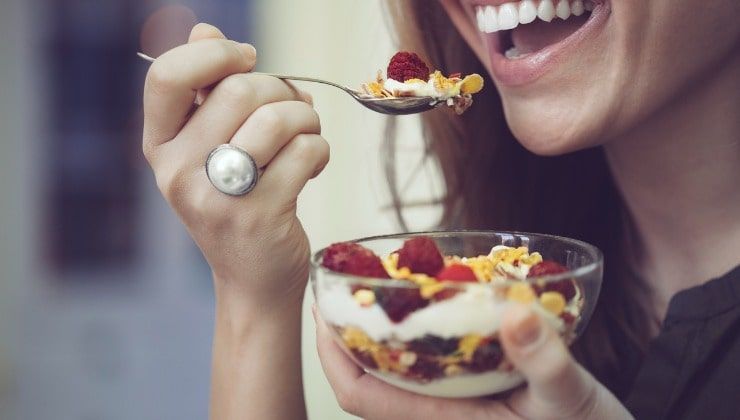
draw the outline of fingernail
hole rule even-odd
[[[543,329],[541,323],[540,318],[529,309],[527,308],[523,308],[516,311],[513,315],[515,328],[512,337],[518,346],[524,348],[534,348],[538,343],[543,334],[542,335]]]

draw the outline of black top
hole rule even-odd
[[[722,277],[699,286],[679,292],[671,300],[666,318],[659,334],[651,343],[648,352],[638,372],[626,402],[628,408],[637,419],[740,419],[740,267]]]

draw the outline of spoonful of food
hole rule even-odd
[[[310,82],[328,85],[340,89],[348,94],[365,107],[379,113],[391,115],[404,115],[420,113],[431,110],[442,104],[447,103],[447,99],[437,98],[430,96],[418,96],[378,97],[362,92],[344,86],[330,81],[314,78],[298,76],[292,76],[268,73],[255,73],[269,76],[284,80],[289,80]],[[155,59],[140,52],[136,54],[141,58],[153,63]]]

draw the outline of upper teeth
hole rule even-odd
[[[556,17],[565,20],[572,16],[580,16],[587,11],[593,10],[593,3],[588,0],[521,0],[523,1],[506,3],[499,6],[476,6],[476,15],[478,27],[481,32],[492,33],[502,30],[510,30],[521,24],[527,24],[533,22],[536,18],[549,23]]]

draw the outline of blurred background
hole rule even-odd
[[[254,43],[259,52],[259,70],[323,77],[354,87],[375,76],[395,51],[380,0],[182,0],[3,0],[0,4],[0,419],[194,419],[207,418],[213,299],[208,267],[158,192],[140,151],[141,92],[147,66],[134,55],[138,49],[154,55],[185,41],[190,28],[199,20],[219,26],[230,38]],[[314,249],[342,240],[400,230],[391,212],[380,153],[385,119],[360,107],[345,95],[330,88],[301,85],[314,95],[333,157],[325,173],[306,188],[298,208]],[[401,128],[399,165],[405,198],[431,199],[443,193],[436,168],[418,165],[422,150],[421,135],[415,117],[398,119]],[[305,386],[311,419],[329,420],[351,418],[339,410],[316,358],[313,319],[307,314],[313,297],[306,295],[303,345]],[[433,206],[413,209],[411,229],[432,228],[441,212]]]

